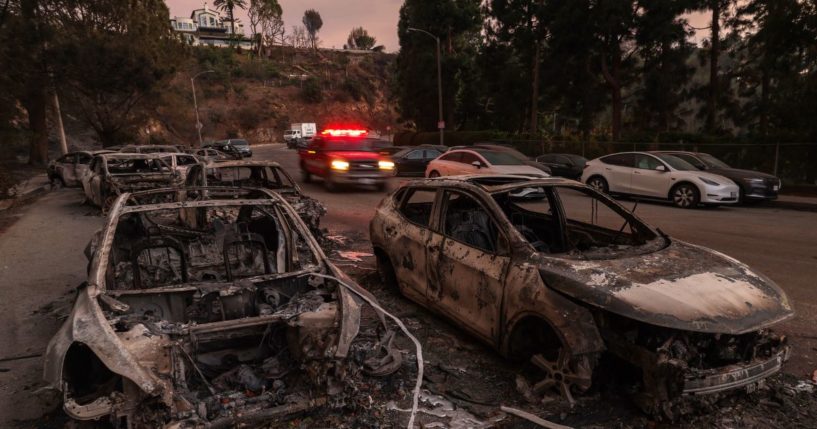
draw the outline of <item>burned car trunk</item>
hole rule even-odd
[[[113,207],[94,250],[87,286],[80,290],[72,314],[47,347],[44,377],[51,387],[64,393],[64,410],[73,418],[85,420],[108,416],[113,421],[125,420],[132,427],[162,427],[183,422],[204,427],[225,427],[304,411],[332,401],[341,403],[359,373],[388,374],[400,368],[400,354],[390,350],[382,360],[382,348],[353,342],[360,330],[361,296],[369,296],[329,262],[291,207],[277,194],[257,189],[197,188],[181,193],[176,190],[122,196]],[[374,337],[390,338],[392,334],[383,323]],[[163,201],[145,205],[146,200]]]
[[[612,199],[576,182],[563,179],[533,179],[516,176],[463,176],[442,179],[420,180],[404,185],[381,203],[369,228],[380,274],[386,282],[391,278],[405,296],[443,315],[510,358],[530,362],[539,375],[530,388],[537,393],[556,388],[571,402],[573,392],[583,392],[599,379],[599,365],[612,357],[635,369],[640,389],[637,401],[648,412],[670,415],[675,401],[753,386],[780,370],[790,351],[784,339],[768,329],[795,314],[784,292],[774,282],[726,255],[673,239],[651,227]]]

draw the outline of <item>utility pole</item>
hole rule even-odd
[[[195,84],[195,79],[199,76],[206,73],[213,73],[213,70],[207,70],[198,73],[191,78],[191,85],[194,104],[195,115],[196,119],[196,127],[198,135],[199,145],[200,148],[203,144],[201,131],[202,127],[202,123],[200,121],[199,113],[197,103]]]
[[[58,95],[56,89],[52,92],[53,98],[53,102],[55,110],[57,126],[59,134],[60,142],[60,146],[61,154],[64,155],[68,152],[67,143],[61,112]]]
[[[444,145],[444,134],[445,124],[443,112],[442,90],[441,71],[441,60],[440,39],[435,35],[425,30],[410,27],[406,30],[423,33],[435,39],[436,43],[437,80],[438,88],[438,127],[440,135],[440,145]]]

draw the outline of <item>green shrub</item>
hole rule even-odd
[[[301,89],[300,94],[303,100],[310,103],[320,103],[323,99],[323,93],[320,82],[316,77],[310,77],[303,82]]]

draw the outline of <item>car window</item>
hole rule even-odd
[[[483,163],[483,161],[476,155],[472,153],[468,152],[462,152],[461,158],[457,161],[466,164],[471,164],[474,162],[478,162]]]
[[[456,162],[461,162],[462,156],[463,156],[463,152],[452,152],[454,153],[449,153],[439,158],[440,160]]]
[[[421,150],[416,150],[409,152],[404,158],[414,160],[423,159],[423,151]]]
[[[491,165],[524,165],[523,159],[525,159],[524,155],[520,153],[516,154],[504,151],[487,151],[483,150],[479,151],[480,155],[486,159]]]
[[[555,157],[552,155],[547,154],[545,155],[539,156],[537,159],[538,162],[547,163],[551,163],[555,162]]]
[[[614,209],[612,203],[594,194],[589,190],[569,187],[555,187],[556,191],[561,202],[565,217],[567,247],[563,251],[593,252],[601,249],[616,250],[621,246],[638,245],[656,236],[648,228],[629,215],[625,217],[622,213]]]
[[[399,211],[411,222],[424,227],[429,227],[434,201],[437,191],[428,189],[411,189]]]
[[[269,167],[265,167],[265,174],[268,182],[267,187],[275,189],[276,188],[294,188],[294,184],[290,178],[279,168]]]
[[[629,167],[635,167],[635,158],[634,154],[628,153],[624,154],[615,154],[600,158],[602,162],[613,165]]]
[[[435,150],[431,149],[433,150],[425,150],[424,153],[424,158],[427,159],[434,159],[440,156],[442,152]]]
[[[655,158],[651,156],[640,154],[636,154],[636,168],[641,169],[652,170],[656,170],[657,167],[664,165],[660,161]]]
[[[677,157],[672,155],[663,154],[659,154],[656,156],[664,162],[670,165],[674,169],[680,171],[697,171],[697,168],[691,164]]]
[[[560,229],[558,213],[554,210],[550,200],[549,192],[544,187],[524,187],[502,194],[494,195],[495,199],[507,218],[515,228],[537,251],[549,253],[559,251],[561,241],[559,233]]]
[[[491,253],[496,252],[498,239],[498,228],[488,213],[480,203],[472,197],[466,194],[454,191],[447,191],[444,198],[445,213],[443,218],[444,234],[448,237],[472,247]]]
[[[180,165],[190,165],[195,164],[198,162],[195,157],[184,155],[179,155],[181,156],[177,156],[177,164]]]
[[[713,156],[706,153],[699,153],[698,156],[701,162],[705,163],[707,165],[712,168],[731,168],[729,165]]]

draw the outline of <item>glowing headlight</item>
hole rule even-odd
[[[331,163],[331,168],[334,170],[338,170],[345,171],[349,169],[349,164],[347,161],[339,160],[332,160]]]
[[[701,177],[699,177],[700,180],[709,185],[714,186],[721,186],[721,184],[715,181]]]
[[[395,162],[382,160],[378,162],[379,169],[384,170],[393,170],[395,164],[393,163]]]

